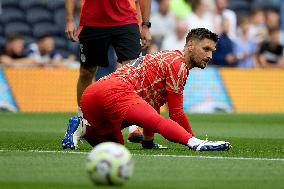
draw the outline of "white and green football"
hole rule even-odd
[[[91,179],[95,184],[102,185],[121,185],[131,177],[133,172],[133,166],[134,166],[130,152],[128,151],[126,147],[120,144],[112,142],[105,142],[100,144],[93,148],[93,150],[89,153],[87,161],[87,171]]]

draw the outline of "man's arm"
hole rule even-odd
[[[151,6],[152,0],[141,0],[140,3],[141,11],[142,23],[149,22],[150,20]],[[150,46],[152,38],[150,32],[149,27],[146,27],[148,26],[142,24],[141,30],[142,48],[146,48],[146,47]]]
[[[67,38],[71,40],[72,42],[76,42],[77,41],[76,30],[76,26],[74,20],[74,15],[76,4],[76,0],[65,0],[66,18],[65,35],[66,33]]]
[[[183,95],[181,94],[176,93],[168,91],[167,94],[167,98],[169,110],[169,115],[172,120],[176,122],[181,126],[188,132],[192,134],[193,136],[195,135],[193,132],[189,122],[184,111],[183,110]]]

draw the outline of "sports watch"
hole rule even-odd
[[[147,26],[145,27],[151,28],[151,22],[147,21],[148,22],[142,22],[142,26]]]

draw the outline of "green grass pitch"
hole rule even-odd
[[[188,116],[193,128],[199,138],[205,138],[206,133],[211,140],[229,140],[234,147],[228,152],[209,152],[203,153],[190,151],[184,146],[167,141],[157,134],[156,141],[170,148],[166,150],[142,150],[140,145],[127,143],[126,145],[133,155],[135,168],[133,177],[121,187],[113,188],[142,189],[173,189],[178,188],[187,189],[229,189],[284,189],[284,114],[194,114]],[[48,189],[66,188],[70,189],[107,188],[113,187],[99,187],[92,184],[84,169],[87,153],[92,149],[85,143],[81,144],[79,149],[73,152],[66,152],[61,149],[61,139],[65,132],[67,122],[71,114],[56,113],[52,114],[20,113],[0,113],[0,189],[7,189]]]

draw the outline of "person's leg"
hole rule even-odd
[[[87,86],[88,86],[95,80],[95,76],[98,66],[104,67],[108,67],[108,52],[110,45],[111,41],[110,34],[107,29],[92,27],[84,27],[81,32],[79,36],[80,46],[80,71],[78,80],[77,85],[77,99],[78,107],[80,104],[81,97]]]
[[[137,24],[131,24],[122,26],[118,27],[113,27],[114,35],[112,39],[112,43],[113,45],[118,58],[118,67],[122,66],[129,63],[130,61],[135,59],[138,58],[141,52],[140,35],[140,33],[139,28]],[[133,125],[129,127],[129,130],[128,141],[133,142],[141,142],[141,141],[143,137],[142,132],[140,131],[138,126],[134,125]]]
[[[186,131],[186,130],[177,123],[170,119],[165,118],[156,112],[156,110],[146,103],[144,104],[140,104],[132,105],[125,116],[123,125],[129,125],[133,124],[141,126],[144,129],[161,134],[162,136],[171,141],[185,145],[187,145],[189,140],[192,136],[191,134]]]
[[[108,30],[103,28],[89,27],[84,27],[79,36],[80,46],[80,70],[79,77],[77,83],[77,94],[78,114],[78,118],[83,121],[81,125],[89,124],[86,119],[85,120],[80,105],[80,103],[84,90],[94,81],[97,68],[99,66],[105,67],[108,66],[108,51],[110,44],[111,39],[110,38],[110,33],[106,31]],[[67,144],[72,143],[76,144],[79,142],[75,140],[81,139],[82,132],[79,132],[78,128],[82,128],[77,125],[69,123],[67,130],[65,135],[63,139]],[[68,129],[69,128],[76,128],[74,132],[69,132],[75,129]],[[71,135],[73,137],[67,137]]]
[[[89,127],[87,127],[86,130],[86,132],[84,136],[84,139],[93,147],[103,142],[114,142],[122,144],[124,144],[123,136],[120,130],[114,131],[113,132],[102,135],[98,134],[93,128]]]
[[[127,113],[124,118],[124,125],[126,126],[130,124],[136,124],[140,126],[144,129],[146,129],[153,132],[157,132],[170,141],[186,145],[191,149],[198,151],[225,151],[230,150],[231,146],[229,142],[221,141],[215,141],[201,140],[193,136],[189,133],[181,126],[177,123],[170,119],[166,119],[159,114],[149,105],[145,103],[140,104],[132,105],[129,109]],[[142,142],[142,147],[151,149],[153,146],[153,141]]]
[[[97,66],[91,67],[86,67],[80,66],[79,79],[78,77],[77,88],[77,102],[79,106],[81,98],[81,97],[83,93],[87,86],[89,86],[92,82],[97,69]]]

